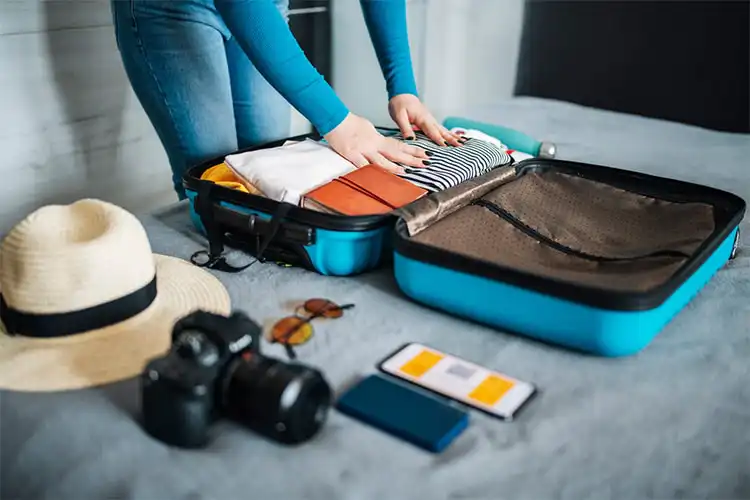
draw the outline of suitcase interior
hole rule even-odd
[[[529,294],[565,302],[577,311],[630,313],[657,309],[683,286],[682,295],[691,296],[698,291],[683,287],[719,248],[727,255],[745,209],[745,202],[732,194],[706,187],[612,168],[555,160],[534,159],[491,172],[473,181],[415,203],[401,211],[402,218],[396,225],[394,245],[397,256],[396,278],[403,290],[417,300],[462,315],[484,320],[499,326],[512,326],[537,336],[542,327],[530,321]],[[404,266],[404,262],[419,263],[422,275],[438,269],[473,277],[475,281],[442,283],[437,272],[433,281],[413,276],[414,267]],[[490,313],[478,309],[507,307],[514,291],[524,291],[524,318],[514,317],[512,312]],[[490,281],[507,287],[493,291],[485,286],[481,303],[456,305],[468,296],[467,286],[482,287]],[[607,323],[599,316],[593,319],[577,316],[594,335],[606,334]],[[566,340],[550,329],[543,337],[556,342]],[[658,330],[664,322],[662,317],[647,327]],[[577,346],[597,351],[602,345]],[[644,329],[643,322],[629,326]]]

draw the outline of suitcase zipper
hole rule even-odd
[[[528,236],[560,252],[587,260],[599,262],[617,262],[641,260],[641,259],[666,256],[684,258],[691,257],[686,253],[674,250],[663,250],[639,256],[631,257],[614,257],[610,258],[591,254],[577,250],[561,244],[542,234],[521,221],[507,211],[496,204],[485,200],[480,199],[472,202],[471,205],[481,206],[509,223]]]

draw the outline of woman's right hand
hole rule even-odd
[[[375,164],[393,173],[403,173],[403,168],[396,163],[413,167],[425,167],[430,156],[421,148],[404,143],[392,138],[385,137],[377,131],[371,122],[350,112],[341,123],[324,137],[332,149],[359,168],[369,164]]]

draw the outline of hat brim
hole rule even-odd
[[[167,352],[170,346],[172,329],[178,319],[198,309],[225,315],[230,313],[231,304],[228,292],[218,279],[209,273],[181,259],[155,254],[157,282],[157,297],[147,309],[126,321],[100,329],[65,337],[51,338],[36,338],[6,335],[0,324],[0,389],[34,392],[72,390],[107,384],[131,378],[141,373],[147,361]]]

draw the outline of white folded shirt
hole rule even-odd
[[[259,189],[265,196],[274,200],[298,204],[302,195],[330,181],[355,169],[354,165],[324,144],[310,139],[277,147],[246,152],[226,156],[225,161],[234,173]]]
[[[466,129],[459,127],[454,127],[450,132],[463,134],[465,136],[470,138],[474,138],[488,142],[493,144],[502,149],[508,149],[506,145],[501,142],[500,140],[481,131],[474,129]]]

